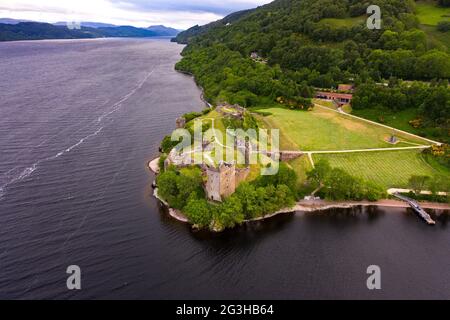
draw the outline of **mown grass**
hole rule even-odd
[[[367,149],[374,148],[388,148],[393,146],[385,141],[391,136],[392,132],[388,129],[376,125],[372,125],[365,122],[353,119],[330,110],[316,107],[313,111],[309,112],[292,110],[284,108],[277,108],[263,109],[273,114],[262,118],[266,127],[280,129],[280,148],[283,150],[295,150],[312,151],[335,150]],[[400,136],[401,140],[413,143],[424,144],[424,140]],[[399,143],[395,147],[403,147],[412,145],[405,143]]]
[[[424,1],[420,1],[416,3],[416,14],[418,17],[421,24],[434,26],[438,24],[438,22],[443,21],[450,21],[450,8],[440,7],[436,5],[436,2]]]
[[[296,173],[298,178],[298,184],[301,185],[307,180],[307,172],[313,170],[312,165],[309,160],[307,156],[306,155],[299,158],[289,161],[288,164]]]
[[[417,109],[408,109],[400,111],[394,112],[390,110],[384,109],[367,109],[357,110],[353,109],[352,114],[354,115],[371,120],[376,122],[380,122],[380,116],[383,115],[383,124],[414,134],[431,139],[443,142],[447,141],[449,137],[442,136],[442,132],[441,132],[435,128],[415,128],[409,124],[409,121],[413,120],[418,118],[419,116]]]
[[[313,99],[313,102],[329,108],[334,110],[338,110],[338,108],[336,104],[329,100],[317,99]],[[352,108],[350,104],[347,104],[342,106],[342,110],[347,113],[352,113]]]
[[[332,167],[341,168],[352,175],[357,176],[366,180],[372,181],[385,188],[404,188],[408,187],[408,181],[412,175],[422,175],[431,177],[442,174],[425,161],[420,151],[414,151],[408,150],[406,151],[370,152],[366,153],[342,154],[312,155],[315,162],[326,158],[330,163]]]
[[[331,26],[335,28],[346,27],[350,28],[354,26],[362,23],[366,20],[366,16],[361,16],[357,17],[339,18],[327,18],[320,20],[319,24],[326,24]]]
[[[426,33],[427,37],[427,41],[429,48],[437,48],[441,50],[448,51],[450,47],[450,36],[449,32],[441,32],[437,30],[436,26],[424,25],[420,25],[420,29]]]
[[[416,134],[420,134],[420,130],[413,127],[408,122],[418,118],[418,111],[415,109],[408,109],[400,111],[394,112],[390,110],[378,109],[361,109],[363,110],[354,109],[352,112],[353,115],[359,116],[373,121],[380,122],[380,117],[384,118],[383,119],[383,124],[402,130]]]

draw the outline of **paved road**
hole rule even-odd
[[[393,195],[397,193],[401,193],[400,194],[404,193],[408,193],[413,191],[414,190],[406,189],[392,188],[387,190],[388,194]],[[429,195],[434,194],[430,191],[421,191],[421,194],[424,195]],[[448,194],[445,192],[439,192],[438,194],[441,196],[445,196]]]

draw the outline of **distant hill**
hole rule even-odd
[[[141,28],[137,28],[132,26],[121,26],[117,27],[101,27],[96,29],[101,32],[105,37],[155,37],[160,35],[155,32],[150,30],[149,30]]]
[[[25,22],[21,22],[16,24],[0,24],[0,41],[29,40],[54,39],[94,38],[103,37],[103,34],[98,32],[97,29],[89,28],[82,28],[78,30],[71,30],[66,27],[53,25],[47,23]]]
[[[117,27],[117,25],[110,24],[97,22],[82,22],[79,24],[83,27],[95,28],[108,27]],[[64,21],[60,22],[54,23],[54,25],[61,26],[66,26],[67,22]]]
[[[173,28],[167,27],[166,27],[163,25],[155,25],[147,28],[147,29],[156,33],[160,36],[173,36],[173,37],[177,36],[180,32],[181,31]]]
[[[66,22],[59,22],[54,24],[35,22],[24,22],[14,19],[2,18],[0,24],[0,41],[31,40],[54,39],[65,39],[115,37],[147,37],[170,36],[174,36],[180,32],[178,30],[162,26],[154,26],[147,28],[138,28],[131,26],[117,26],[95,22],[81,22],[81,29],[70,29],[66,27]]]
[[[215,28],[218,28],[229,25],[250,14],[258,9],[250,9],[248,10],[244,10],[233,13],[220,20],[201,26],[197,25],[179,33],[176,38],[171,41],[177,42],[182,44],[186,44],[193,38],[206,33],[210,31]]]
[[[5,18],[0,18],[0,23],[3,24],[17,24],[23,22],[32,22],[34,21],[26,20],[19,19]]]

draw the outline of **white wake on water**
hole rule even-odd
[[[59,152],[55,155],[40,160],[36,162],[29,167],[25,168],[19,175],[13,178],[9,181],[0,187],[0,200],[5,193],[8,186],[17,182],[19,182],[27,178],[33,174],[40,164],[45,162],[54,160],[67,153],[71,152],[75,148],[79,146],[89,139],[93,137],[98,135],[105,127],[101,127],[93,133],[88,135],[81,139],[75,144],[64,150]]]
[[[114,113],[120,109],[121,109],[123,103],[129,99],[132,96],[140,89],[141,89],[150,76],[153,74],[154,70],[151,70],[142,81],[127,94],[112,106],[111,110],[104,114],[99,117],[98,117],[97,121],[100,122],[105,118]]]
[[[40,160],[34,163],[29,167],[25,168],[20,174],[14,177],[0,187],[0,201],[6,192],[7,187],[14,183],[19,182],[27,178],[33,174],[40,164],[45,162],[54,160],[65,154],[70,152],[74,149],[81,145],[86,141],[93,137],[97,136],[104,128],[103,126],[99,128],[94,132],[88,135],[79,140],[78,142],[71,146],[59,152],[55,155]],[[140,89],[142,88],[145,83],[154,72],[152,69],[145,77],[141,82],[128,93],[118,101],[114,103],[111,109],[107,112],[99,117],[98,116],[97,123],[102,122],[105,118],[119,110],[122,106],[125,101],[126,101],[132,96]]]

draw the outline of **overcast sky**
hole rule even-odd
[[[244,9],[253,8],[270,2],[273,0],[0,0],[0,18],[9,18],[22,19],[46,22],[71,21],[84,21],[101,22],[122,25],[131,25],[141,27],[160,24],[181,29],[186,29],[197,24],[201,25],[221,18],[229,13]]]

